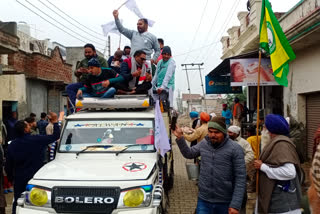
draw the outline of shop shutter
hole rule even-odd
[[[320,93],[315,93],[307,96],[306,116],[307,124],[307,147],[308,151],[307,152],[308,158],[312,158],[312,154],[314,141],[314,135],[317,129],[320,125]]]

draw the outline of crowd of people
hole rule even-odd
[[[123,27],[119,19],[119,13],[116,9],[113,14],[119,32],[128,38],[131,42],[131,46],[125,46],[123,50],[118,49],[107,61],[104,57],[98,55],[93,44],[88,44],[84,45],[84,59],[77,63],[75,73],[78,81],[67,86],[66,89],[71,105],[70,112],[76,111],[75,104],[76,98],[81,99],[84,97],[93,97],[110,98],[117,94],[147,94],[151,95],[156,99],[161,99],[168,108],[173,105],[173,98],[175,71],[176,65],[172,57],[171,47],[164,45],[164,40],[155,36],[148,32],[148,19],[139,19],[137,25],[137,30],[131,30]],[[50,159],[51,155],[50,150],[59,137],[60,133],[57,114],[51,112],[47,115],[45,112],[41,113],[40,120],[36,121],[36,114],[32,113],[28,117],[23,120],[18,120],[17,112],[13,111],[11,116],[5,123],[4,128],[6,133],[5,140],[5,150],[1,151],[1,155],[0,160],[6,160],[0,163],[5,170],[1,170],[0,182],[5,184],[1,185],[0,194],[0,214],[5,213],[5,209],[6,203],[4,193],[13,190],[9,182],[13,182],[14,200],[12,213],[15,213],[17,200],[26,187],[27,183],[40,168]]]
[[[257,213],[272,213],[295,214],[301,213],[301,207],[300,160],[295,145],[290,137],[290,127],[288,121],[280,115],[270,114],[266,116],[261,136],[256,137],[255,128],[248,130],[248,139],[242,138],[241,125],[245,110],[245,106],[240,103],[238,98],[234,98],[234,106],[230,110],[228,104],[223,104],[221,116],[211,113],[191,111],[190,116],[192,123],[192,128],[180,128],[178,124],[172,132],[176,137],[177,144],[183,156],[190,159],[201,166],[198,184],[199,190],[196,214],[216,213],[220,214]],[[175,84],[175,72],[176,64],[172,57],[171,47],[164,45],[163,39],[159,38],[148,32],[148,19],[138,19],[137,30],[131,30],[123,27],[119,19],[119,13],[116,9],[113,14],[118,30],[131,41],[131,46],[125,46],[123,50],[118,50],[107,60],[97,54],[94,45],[88,43],[84,47],[84,59],[77,65],[75,73],[78,82],[67,86],[66,90],[70,100],[71,112],[76,111],[75,101],[84,97],[93,97],[110,98],[117,94],[151,94],[155,99],[168,100],[168,107],[173,107],[173,95]],[[17,201],[29,181],[38,170],[48,161],[48,145],[57,141],[60,135],[60,130],[57,113],[41,113],[40,120],[36,121],[36,116],[33,112],[23,120],[17,120],[17,112],[12,112],[11,118],[6,121],[6,143],[11,142],[4,150],[0,149],[0,165],[6,170],[1,170],[0,179],[1,184],[0,193],[0,214],[5,213],[6,203],[4,193],[12,190],[11,182],[14,187],[14,200],[12,213],[15,213]],[[314,149],[314,157],[310,174],[311,186],[308,192],[310,204],[313,213],[320,213],[320,131],[319,129]],[[191,143],[190,148],[186,141]]]
[[[5,200],[4,194],[14,191],[14,201],[12,207],[12,213],[15,213],[17,202],[17,200],[25,189],[28,182],[33,176],[43,165],[49,161],[49,157],[50,149],[55,149],[49,146],[56,141],[60,136],[60,128],[61,124],[57,122],[64,116],[60,112],[60,118],[55,112],[49,112],[48,116],[45,112],[41,112],[40,120],[36,121],[36,114],[32,113],[28,117],[23,120],[17,120],[17,112],[13,111],[10,118],[4,122],[3,130],[4,134],[3,144],[0,148],[0,164],[2,168],[0,176],[1,187],[0,190],[0,214],[5,214],[6,201]]]
[[[147,94],[152,95],[155,99],[168,100],[168,106],[173,107],[173,93],[175,84],[175,72],[176,64],[172,57],[171,47],[164,45],[164,40],[155,36],[148,31],[148,19],[139,19],[137,25],[137,30],[131,30],[124,27],[119,20],[119,13],[116,9],[113,13],[116,25],[120,33],[127,37],[131,42],[131,46],[125,46],[123,50],[119,49],[107,60],[97,54],[94,45],[88,43],[84,47],[84,53],[85,57],[77,66],[75,74],[78,78],[78,82],[68,85],[66,89],[71,105],[71,112],[75,112],[75,102],[76,98],[81,100],[84,97],[93,97],[110,98],[117,94]]]
[[[176,141],[183,156],[189,159],[195,159],[195,163],[200,165],[199,179],[197,184],[199,188],[197,207],[195,213],[200,214],[211,213],[232,214],[245,213],[249,214],[258,213],[266,214],[270,213],[293,214],[302,213],[302,192],[301,183],[302,169],[300,165],[301,159],[298,154],[293,134],[290,130],[289,120],[280,115],[270,114],[266,116],[261,134],[259,134],[257,139],[255,126],[248,130],[247,139],[241,138],[241,113],[243,108],[236,97],[232,110],[228,109],[227,104],[223,104],[222,116],[211,116],[204,112],[191,111],[189,115],[192,121],[191,128],[177,126],[173,133],[176,137]],[[314,156],[310,174],[311,186],[308,191],[310,210],[314,213],[320,213],[320,127],[315,136]],[[186,142],[190,142],[190,148]]]

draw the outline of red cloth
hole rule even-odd
[[[152,135],[151,135],[141,138],[136,139],[136,144],[154,144],[154,136]]]
[[[207,122],[210,121],[210,115],[205,112],[201,112],[200,115],[200,120],[203,121]]]
[[[243,106],[239,103],[237,103],[234,105],[233,112],[233,116],[236,117],[237,115],[237,109],[239,105],[240,108],[242,113],[243,109]]]
[[[320,127],[319,127],[316,132],[314,138],[313,153],[312,157],[313,157],[317,149],[317,147],[320,143]]]

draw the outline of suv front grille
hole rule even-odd
[[[59,187],[57,186],[52,188],[52,206],[57,213],[95,213],[99,213],[110,214],[117,206],[120,194],[120,187]]]

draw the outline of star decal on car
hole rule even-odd
[[[147,168],[147,165],[143,163],[135,162],[132,162],[124,164],[122,168],[127,171],[134,172],[141,171]]]

